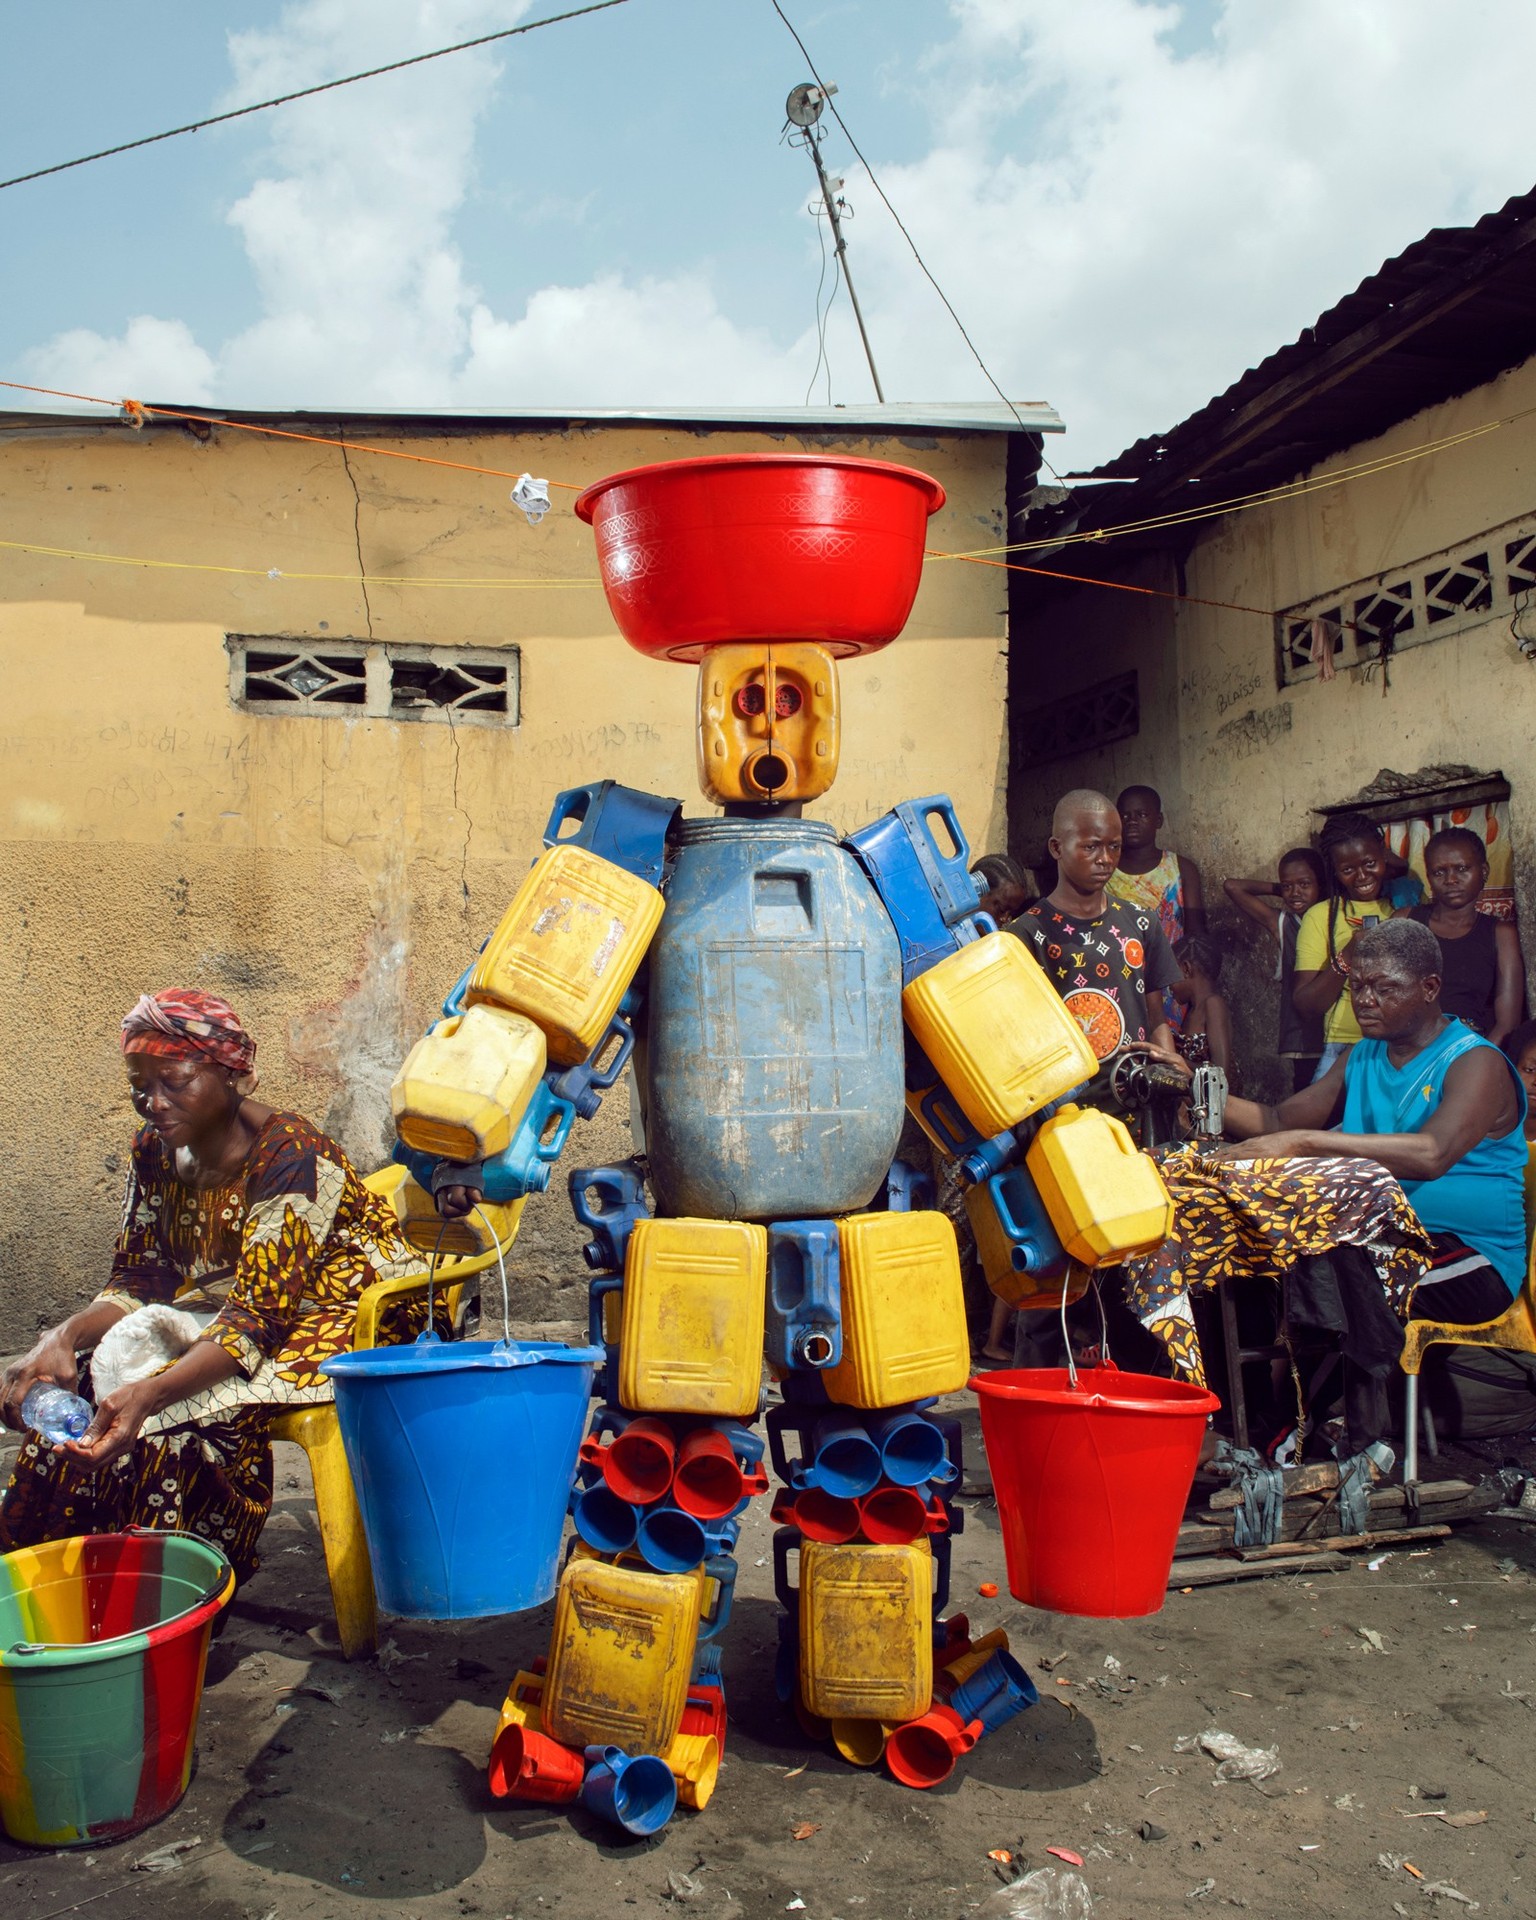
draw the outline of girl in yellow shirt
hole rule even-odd
[[[1361,928],[1393,915],[1394,909],[1383,893],[1390,875],[1387,846],[1380,828],[1360,814],[1344,814],[1331,817],[1318,839],[1330,884],[1329,898],[1309,908],[1297,933],[1293,999],[1300,1014],[1323,1017],[1325,1046],[1314,1080],[1324,1077],[1338,1057],[1362,1037],[1348,993],[1348,954],[1354,938]]]

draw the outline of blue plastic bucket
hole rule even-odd
[[[411,1344],[343,1353],[323,1363],[322,1371],[334,1380],[340,1428],[362,1515],[379,1607],[398,1617],[442,1620],[486,1617],[532,1609],[553,1597],[565,1514],[595,1368],[603,1359],[602,1349],[543,1342],[443,1342],[429,1336]]]

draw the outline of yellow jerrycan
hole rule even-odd
[[[820,1374],[830,1399],[837,1404],[878,1409],[963,1388],[970,1373],[969,1340],[954,1227],[944,1214],[933,1211],[871,1213],[847,1217],[838,1223],[843,1347],[840,1362]]]
[[[455,1161],[479,1161],[504,1152],[546,1068],[546,1045],[543,1033],[530,1019],[499,1006],[475,1005],[462,1015],[439,1021],[408,1053],[391,1088],[391,1105],[399,1138],[410,1148]]]
[[[932,1698],[932,1560],[926,1540],[899,1546],[805,1542],[800,1547],[799,1621],[801,1698],[811,1713],[827,1720],[855,1719],[900,1724],[928,1712]]]
[[[1173,1204],[1155,1161],[1137,1148],[1123,1123],[1112,1116],[1068,1103],[1041,1126],[1024,1159],[1063,1246],[1071,1258],[1091,1267],[1116,1263],[1159,1246],[1172,1228]]]
[[[756,1415],[760,1399],[766,1293],[767,1229],[748,1222],[689,1219],[642,1219],[632,1229],[626,1254],[619,1336],[619,1400],[630,1411],[691,1413],[742,1418]]]
[[[505,1249],[516,1236],[527,1197],[500,1206],[483,1200],[475,1211],[463,1218],[445,1221],[437,1212],[432,1196],[416,1182],[404,1165],[390,1165],[370,1178],[370,1186],[380,1193],[391,1207],[404,1237],[413,1248],[429,1256],[435,1251],[441,1259],[472,1258],[493,1253],[497,1244]],[[446,1275],[443,1284],[452,1284],[452,1275]],[[483,1213],[489,1224],[490,1232],[479,1216]]]
[[[576,1552],[565,1567],[557,1594],[546,1678],[540,1708],[544,1732],[568,1745],[613,1744],[630,1753],[666,1754],[678,1733],[695,1655],[704,1583],[703,1569],[668,1576]]]
[[[476,963],[466,994],[469,1004],[491,1002],[525,1015],[545,1033],[549,1059],[562,1067],[583,1062],[605,1033],[644,956],[662,916],[664,902],[658,890],[614,864],[575,845],[555,845],[538,858]]]
[[[964,946],[910,982],[903,990],[903,1010],[907,1025],[973,1127],[988,1139],[1090,1080],[1099,1064],[1084,1034],[1023,942],[1012,934],[998,930]]]

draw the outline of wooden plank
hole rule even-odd
[[[1317,1467],[1299,1469],[1295,1481],[1287,1474],[1284,1492],[1285,1500],[1321,1496],[1337,1490],[1337,1466],[1333,1463],[1319,1463]],[[1486,1495],[1491,1504],[1497,1504],[1498,1496],[1463,1479],[1418,1483],[1420,1506],[1461,1500]],[[1213,1519],[1241,1505],[1241,1496],[1235,1488],[1225,1488],[1212,1495],[1200,1517],[1208,1513]],[[1383,1484],[1372,1487],[1371,1499],[1402,1507],[1404,1498],[1403,1489],[1396,1485]],[[1310,1476],[1303,1485],[1301,1475]]]
[[[1449,1538],[1452,1529],[1447,1525],[1439,1524],[1416,1527],[1368,1532],[1357,1535],[1330,1536],[1327,1545],[1331,1551],[1346,1552],[1416,1541]],[[1278,1541],[1267,1547],[1234,1549],[1239,1559],[1245,1561],[1291,1559],[1318,1551],[1313,1541]]]
[[[1320,1551],[1288,1558],[1282,1562],[1272,1560],[1253,1562],[1230,1557],[1202,1557],[1174,1561],[1168,1583],[1170,1590],[1224,1583],[1274,1575],[1346,1570],[1350,1564],[1345,1555],[1334,1551]]]

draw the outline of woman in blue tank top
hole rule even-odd
[[[1501,1051],[1440,1010],[1441,952],[1429,928],[1413,920],[1393,920],[1358,935],[1351,959],[1351,990],[1363,1038],[1319,1083],[1270,1110],[1238,1099],[1227,1103],[1227,1131],[1244,1137],[1242,1145],[1223,1150],[1229,1158],[1291,1158],[1318,1155],[1372,1159],[1396,1177],[1435,1244],[1435,1255],[1412,1300],[1412,1315],[1468,1324],[1503,1313],[1523,1284],[1528,1259],[1524,1196],[1526,1096],[1522,1082]],[[1345,1114],[1340,1130],[1326,1130],[1326,1121],[1342,1092]]]

